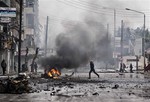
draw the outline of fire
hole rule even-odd
[[[54,68],[53,68],[48,72],[48,76],[52,78],[59,78],[57,77],[61,75],[61,73],[59,72],[60,71]]]

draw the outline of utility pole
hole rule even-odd
[[[122,66],[121,69],[123,72],[123,19],[121,22],[121,43],[120,41],[121,49],[121,62]]]
[[[142,55],[144,56],[144,60],[143,65],[144,63],[143,67],[144,65],[144,73],[145,71],[146,64],[145,61],[145,26],[146,16],[144,12],[142,12],[135,10],[127,8],[125,9],[128,10],[142,14],[143,14],[144,18],[144,21],[143,28],[144,26],[143,33],[142,46]]]
[[[20,16],[19,29],[19,38],[18,51],[18,74],[19,74],[21,70],[20,71],[21,67],[21,43],[22,29],[22,12],[23,0],[20,0]]]
[[[45,58],[47,55],[47,45],[48,33],[48,29],[49,17],[47,16],[46,25],[45,31],[46,30],[45,34],[46,32],[45,37]]]
[[[117,60],[116,53],[116,42],[115,38],[116,34],[116,9],[114,9],[114,37],[113,41],[114,39],[113,43],[114,41],[113,45],[114,49],[113,47],[113,51],[114,63],[115,67],[117,67],[117,62],[116,58]]]
[[[107,24],[107,41],[109,38],[108,39],[109,36],[109,24]]]
[[[114,8],[114,42],[113,40],[114,44],[114,57],[115,59],[116,51],[115,46],[115,42],[116,30],[116,10]]]
[[[106,51],[107,55],[106,62],[106,70],[108,69],[108,65],[109,55],[108,53],[109,53],[108,49],[109,51],[108,45],[109,47],[108,43],[109,45],[109,24],[107,24],[107,28],[106,39]]]
[[[143,34],[143,48],[144,52],[143,50],[144,54],[143,52],[144,56],[144,73],[145,71],[146,66],[145,59],[145,12],[144,14],[144,23],[143,27],[144,25]]]
[[[136,58],[136,71],[138,71],[138,62],[139,60],[137,55],[135,56]]]
[[[115,8],[103,7],[101,8],[105,9],[109,9],[114,11],[114,38],[112,39],[113,49],[113,53],[114,63],[115,67],[118,67],[117,62],[116,58],[117,59],[116,49],[115,46],[116,48],[115,43],[116,29],[116,9]]]

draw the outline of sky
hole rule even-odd
[[[49,29],[48,42],[52,44],[53,47],[54,45],[54,40],[58,34],[67,30],[72,28],[70,27],[77,23],[79,23],[84,24],[87,19],[94,19],[98,22],[101,22],[106,28],[108,23],[109,26],[109,31],[113,36],[114,28],[114,10],[116,10],[116,28],[120,27],[122,19],[124,22],[125,27],[129,27],[133,28],[142,27],[144,22],[144,19],[143,14],[137,13],[132,11],[128,11],[124,9],[127,8],[129,8],[135,10],[145,13],[146,17],[146,28],[150,29],[150,9],[149,4],[150,6],[150,0],[39,0],[39,17],[41,25],[43,26],[41,34],[41,38],[44,42],[44,26],[46,22],[46,17],[49,16]]]

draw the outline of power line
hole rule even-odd
[[[86,22],[77,21],[73,20],[60,17],[52,16],[51,14],[51,18],[49,15],[49,19],[52,21],[59,23],[62,21],[66,22],[70,22],[70,21],[74,23],[68,26],[73,26],[79,23],[80,24],[86,24]],[[126,21],[125,19],[125,23],[133,23],[131,24],[144,23],[141,21]],[[113,26],[113,24],[108,24],[111,26]],[[96,22],[99,23],[103,23],[101,22]]]
[[[93,10],[89,10],[91,9],[87,8],[87,4],[85,8],[85,4],[84,7],[82,4],[78,5],[77,5],[74,3],[69,1],[65,1],[67,2],[57,0],[57,1],[69,6],[72,6],[76,8],[88,11],[99,14],[112,15],[114,14],[109,12],[103,12],[105,11],[101,12],[103,11],[98,12],[98,9],[97,11]],[[134,15],[132,14],[133,15],[129,14],[126,14],[126,17],[132,17],[130,16],[135,17],[139,17],[136,15],[139,15],[135,13]],[[122,14],[125,16],[125,13]],[[124,12],[128,12],[126,11],[124,10]],[[74,5],[73,6],[73,4],[74,4]],[[88,7],[89,7],[89,6],[88,5]],[[118,13],[117,12],[117,14],[118,14]],[[119,16],[120,16],[120,15],[119,14]]]
[[[58,17],[55,15],[48,15],[51,16],[50,19],[55,19],[56,22],[56,19],[58,23],[60,20],[63,21],[70,21],[78,23],[86,23],[81,21],[75,20],[73,20],[68,18]],[[129,20],[130,23],[142,23],[144,21],[142,19],[138,18],[134,21],[133,20],[131,21]],[[101,22],[96,22],[99,23],[103,23]],[[44,17],[43,19],[45,19]],[[129,17],[128,19],[130,19]]]
[[[125,9],[117,8],[110,8],[108,7],[108,9],[114,9],[122,11],[120,12],[125,11]],[[104,7],[106,7],[107,9],[107,6],[101,6],[94,3],[90,3],[90,4],[97,6],[99,6],[103,8]],[[145,12],[143,11],[148,12],[150,13],[150,9],[145,9],[147,10],[139,10]],[[89,3],[89,2],[81,0],[78,0],[81,2],[89,4]]]
[[[86,7],[90,8],[94,7],[94,9],[97,9],[95,10],[100,11],[106,13],[106,10],[101,7],[101,8],[98,6],[92,6],[94,5],[90,6],[89,4],[84,4],[78,1],[69,1],[65,0],[65,2],[66,2],[77,5],[82,5],[80,6],[84,7],[88,8]],[[107,11],[107,13],[111,13],[112,15],[112,11]]]
[[[73,20],[66,18],[58,17],[54,15],[49,15],[49,19],[52,21],[60,23],[61,21],[68,22],[73,21],[71,22],[78,23],[85,23],[80,21],[74,20]],[[46,19],[44,17],[41,19]]]
[[[120,12],[119,14],[121,14],[127,11],[125,9],[119,9],[119,8],[109,8],[109,7],[101,6],[93,3],[85,2],[85,1],[81,1],[79,2],[79,1],[72,1],[72,4],[74,2],[77,3],[81,5],[81,4],[85,6],[85,5],[91,7],[90,5],[92,5],[93,7],[103,10],[105,9],[105,12],[106,10],[114,10],[114,9],[117,10],[117,12]],[[136,14],[130,13],[128,12],[128,15],[135,15]],[[83,2],[83,3],[80,2]],[[91,4],[89,5],[89,4]],[[83,3],[84,3],[84,4]],[[107,11],[108,12],[108,11]]]
[[[69,21],[67,20],[69,19],[65,20],[64,18],[64,20],[61,18],[53,18],[49,17],[49,19],[52,19],[50,20],[58,23],[60,23],[60,21]],[[111,31],[111,32],[115,30],[110,26],[109,31]],[[78,22],[81,23],[83,24],[83,22]],[[73,25],[68,25],[71,26],[75,26]],[[104,27],[106,28],[105,25]],[[99,21],[98,23],[100,23]],[[137,23],[136,21],[135,23]],[[86,24],[85,22],[84,24]],[[111,25],[110,23],[109,25]],[[148,27],[147,29],[149,29]],[[72,21],[72,20],[71,19],[71,21]],[[75,20],[75,22],[76,22],[76,21]],[[126,24],[126,21],[125,22]],[[133,22],[132,23],[133,25]],[[112,24],[112,26],[113,26],[113,25]],[[54,26],[53,25],[53,27],[54,27]],[[56,26],[55,25],[55,27],[56,27]]]
[[[69,6],[70,6],[83,10],[92,12],[98,14],[105,15],[107,13],[103,13],[95,11],[85,8],[81,8],[81,5],[80,7],[75,5],[71,5],[67,3],[62,1],[56,0],[57,1]],[[113,14],[109,14],[107,15],[111,15]]]

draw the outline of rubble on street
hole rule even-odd
[[[27,102],[32,100],[32,102],[39,101],[47,101],[52,102],[56,101],[61,102],[68,102],[78,100],[81,102],[85,101],[89,102],[89,98],[92,101],[97,102],[98,100],[102,100],[101,102],[121,100],[132,102],[136,100],[137,102],[141,102],[141,100],[144,100],[144,102],[149,102],[150,96],[150,85],[149,87],[150,81],[149,76],[145,74],[137,73],[124,73],[121,75],[118,73],[99,73],[100,77],[101,78],[96,78],[98,77],[94,76],[90,79],[88,79],[88,73],[64,73],[60,76],[58,78],[46,77],[41,77],[41,73],[34,73],[30,75],[30,78],[25,78],[27,77],[22,76],[15,78],[14,78],[5,79],[5,84],[1,80],[1,85],[0,87],[2,87],[2,82],[4,86],[8,86],[10,87],[6,90],[5,88],[0,88],[2,93],[2,92],[7,93],[4,98],[4,94],[1,94],[0,95],[0,100],[5,101],[17,101],[22,102],[27,101]],[[8,97],[13,93],[13,94],[10,99]],[[16,95],[19,93],[23,93],[18,96]],[[23,99],[17,97],[24,97]]]
[[[19,76],[14,78],[12,77],[8,77],[10,76],[6,77],[8,78],[0,79],[0,93],[7,93],[11,94],[14,93],[12,94],[16,93],[14,94],[23,93],[29,93],[31,89],[31,87],[29,87],[29,83],[27,78],[25,74],[19,74]]]

